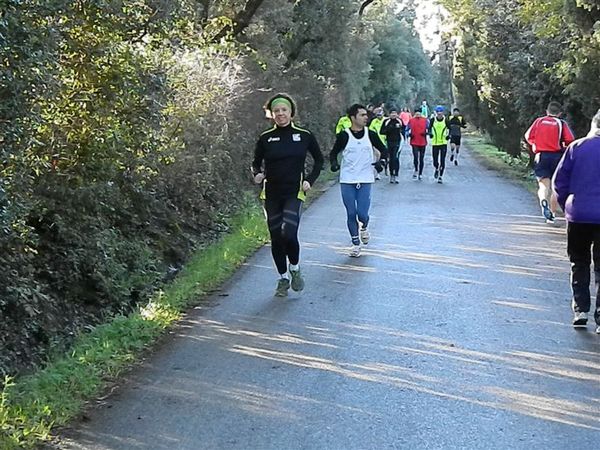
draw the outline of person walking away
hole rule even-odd
[[[449,134],[449,130],[445,115],[444,114],[444,108],[441,106],[436,106],[435,110],[436,115],[431,124],[430,131],[429,133],[431,138],[433,160],[433,164],[435,169],[434,174],[434,178],[440,184],[444,183],[442,178],[445,170],[445,164],[448,146]]]
[[[591,304],[590,291],[590,266],[593,259],[595,280],[595,304],[594,317],[596,324],[596,332],[600,334],[600,109],[591,122],[591,130],[587,137],[577,140],[570,144],[558,165],[552,181],[558,204],[564,210],[567,222],[567,251],[571,264],[572,309],[574,314],[573,323],[575,327],[586,327]]]
[[[450,162],[454,162],[457,167],[458,164],[458,160],[461,143],[462,129],[466,129],[466,122],[464,118],[461,114],[459,108],[453,108],[453,114],[448,119],[448,125],[450,136],[450,145],[451,147]]]
[[[306,195],[318,177],[324,162],[318,142],[310,131],[297,126],[291,121],[296,113],[296,106],[294,101],[288,94],[280,93],[268,100],[267,106],[276,125],[261,134],[257,142],[251,167],[255,183],[264,185],[261,197],[264,201],[264,207],[271,240],[272,257],[280,277],[274,296],[281,297],[287,296],[289,288],[298,292],[304,290],[305,282],[299,265],[300,253],[300,245],[298,239],[298,230],[302,205]],[[309,152],[314,162],[311,172],[305,177],[305,159]],[[288,270],[291,277],[291,284],[288,275]]]
[[[551,180],[565,148],[574,141],[574,136],[566,122],[559,118],[563,107],[557,102],[549,102],[545,116],[536,119],[525,134],[525,138],[535,155],[534,164],[534,170],[538,183],[538,196],[543,215],[547,223],[554,224],[555,214],[558,206],[554,195],[552,195]]]
[[[428,122],[426,118],[421,116],[421,109],[416,109],[413,117],[409,123],[410,135],[409,133],[411,147],[413,152],[413,160],[414,168],[413,179],[421,180],[423,171],[425,150],[426,150],[428,129],[427,126]]]
[[[340,171],[340,185],[342,198],[347,214],[347,225],[352,244],[349,255],[353,257],[359,257],[361,253],[361,244],[366,245],[370,239],[368,228],[370,218],[369,214],[371,199],[371,189],[375,179],[373,165],[379,173],[383,168],[384,161],[387,156],[387,149],[380,139],[377,133],[366,128],[368,118],[366,108],[359,104],[354,104],[348,109],[348,114],[352,122],[352,126],[336,136],[336,140],[330,154],[331,171],[335,172]],[[342,154],[341,165],[338,161],[338,154]]]
[[[386,137],[389,160],[388,164],[390,176],[390,183],[398,184],[399,183],[398,179],[400,164],[401,145],[405,127],[403,123],[398,117],[398,113],[395,109],[391,109],[389,118],[384,121],[382,126],[381,133]]]

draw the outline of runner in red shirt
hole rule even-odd
[[[535,154],[534,171],[538,181],[538,196],[543,215],[548,223],[553,224],[558,204],[556,198],[552,193],[551,180],[566,147],[575,140],[574,135],[565,121],[559,118],[563,107],[557,102],[550,102],[545,116],[536,119],[525,134],[525,138]]]
[[[425,150],[427,145],[428,121],[426,118],[422,117],[420,109],[416,109],[413,117],[409,122],[410,134],[409,132],[410,141],[413,151],[413,158],[415,170],[413,174],[413,179],[417,179],[421,180],[423,171]]]

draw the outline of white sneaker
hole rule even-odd
[[[377,173],[375,177],[376,180],[381,180],[381,177],[379,173]]]
[[[368,243],[370,239],[370,234],[367,228],[360,230],[360,239],[363,245],[364,244],[368,244]]]
[[[596,329],[596,333],[599,334],[600,334],[600,325],[598,325]]]
[[[359,257],[361,253],[361,246],[359,245],[353,245],[350,250],[349,252],[349,256],[352,257]]]
[[[577,328],[580,327],[586,327],[588,318],[588,314],[585,312],[575,312],[574,315],[573,322],[573,326]]]

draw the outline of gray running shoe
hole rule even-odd
[[[291,270],[290,268],[289,272],[291,275],[291,289],[294,291],[299,292],[303,290],[305,285],[305,282],[300,269],[296,270]]]
[[[352,257],[360,257],[361,253],[361,249],[360,245],[353,245],[350,250],[349,252],[349,256]]]
[[[370,234],[367,228],[364,228],[360,230],[360,240],[362,243],[363,244],[367,245],[370,239]]]
[[[285,278],[280,278],[277,285],[276,290],[274,295],[277,297],[287,297],[288,293],[288,289],[290,288],[290,283],[289,279]]]

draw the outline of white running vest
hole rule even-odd
[[[355,138],[350,129],[345,130],[349,138],[346,146],[342,153],[342,159],[340,171],[340,183],[348,183],[352,184],[359,183],[374,183],[374,169],[372,164],[375,160],[373,149],[369,136],[369,129],[365,128],[364,136],[360,139]]]

